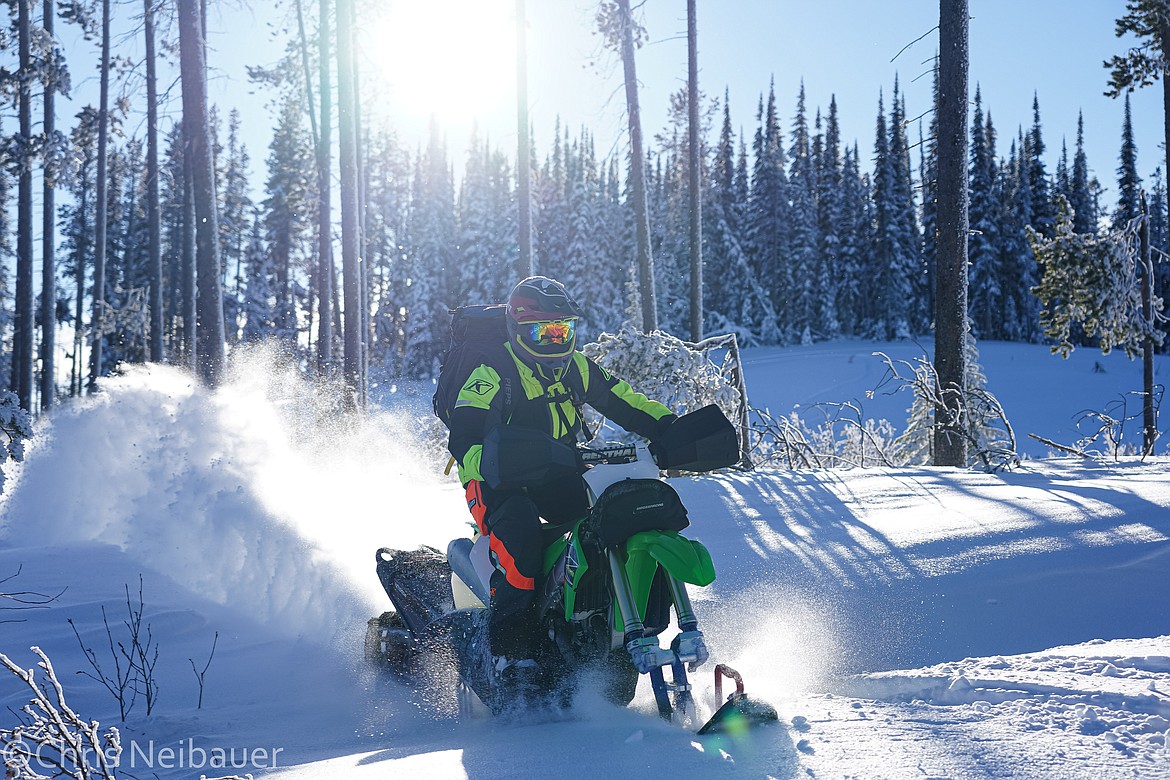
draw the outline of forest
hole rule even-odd
[[[641,149],[638,182],[644,190],[650,274],[640,273],[635,179],[627,149],[600,156],[589,127],[532,127],[527,161],[475,134],[456,150],[436,123],[426,144],[412,149],[386,121],[367,119],[353,31],[362,0],[281,0],[292,30],[280,62],[251,68],[251,77],[277,109],[267,149],[246,149],[238,110],[225,115],[207,101],[206,7],[197,0],[6,0],[7,21],[0,31],[0,92],[5,100],[0,195],[0,382],[31,412],[93,391],[100,377],[145,360],[188,365],[212,384],[236,344],[275,342],[306,375],[344,376],[360,406],[371,377],[434,378],[447,342],[448,310],[461,304],[498,301],[529,270],[562,279],[587,306],[586,339],[633,322],[682,336],[733,332],[742,346],[806,343],[848,337],[882,341],[931,336],[935,316],[938,168],[938,115],[909,117],[898,81],[876,94],[873,140],[842,139],[837,101],[810,106],[802,86],[796,95],[761,94],[754,117],[732,117],[723,86],[704,84],[693,102],[684,86],[671,98],[669,127]],[[1086,159],[1082,127],[1045,128],[1038,94],[1030,127],[999,128],[992,121],[993,97],[972,84],[968,133],[968,316],[975,338],[1047,343],[1035,239],[1056,237],[1062,212],[1078,236],[1120,235],[1147,209],[1154,291],[1166,290],[1167,196],[1163,168],[1140,174],[1127,91],[1142,82],[1114,68],[1120,115],[1116,180],[1102,182],[1090,174],[1113,163]],[[101,74],[100,99],[71,117],[56,116],[55,97],[70,90],[71,73],[96,67]],[[691,175],[698,160],[702,273],[701,301],[692,301]],[[61,26],[80,29],[93,47],[65,54],[58,33]],[[182,103],[182,121],[161,122],[156,108],[166,100]],[[144,58],[136,62],[116,50],[128,35],[143,43]],[[600,29],[630,4],[598,2]],[[181,83],[160,86],[157,66],[181,70]],[[1054,168],[1047,168],[1051,138],[1068,138]],[[1093,333],[1072,328],[1077,343],[1096,343]],[[1131,2],[1134,20],[1151,3]],[[532,246],[522,246],[528,219]]]

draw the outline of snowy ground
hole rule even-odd
[[[655,719],[647,690],[625,711],[582,694],[564,720],[551,722],[456,721],[449,701],[374,678],[357,663],[365,620],[386,607],[372,570],[377,546],[443,545],[466,528],[460,493],[413,443],[419,417],[403,408],[379,413],[360,431],[341,427],[304,386],[257,358],[226,389],[210,396],[170,369],[139,370],[108,384],[104,396],[53,414],[9,486],[0,517],[0,578],[18,572],[0,590],[65,591],[47,610],[1,612],[1,650],[29,667],[33,643],[51,654],[75,708],[108,724],[119,720],[109,693],[78,671],[90,671],[67,618],[102,661],[109,658],[102,607],[117,637],[142,575],[145,613],[159,647],[159,700],[149,717],[140,699],[123,726],[122,777],[196,778],[247,772],[279,778],[623,776],[640,771],[686,779],[717,776],[846,778],[1071,778],[1170,777],[1170,461],[1043,459],[1044,449],[1007,475],[928,468],[817,473],[765,470],[674,481],[720,573],[715,585],[693,595],[716,659],[740,669],[751,692],[775,704],[783,720],[738,739],[694,736]],[[1140,365],[1083,351],[1065,363],[1034,346],[981,344],[982,367],[1017,429],[1071,444],[1079,411],[1105,408],[1140,381]],[[841,344],[747,353],[749,394],[779,414],[797,404],[860,399],[872,415],[901,421],[910,398],[865,397],[882,373],[874,348],[908,359],[918,351],[904,345]],[[0,679],[0,704],[15,708],[26,698],[13,679]],[[696,677],[704,709],[715,706],[706,675]],[[202,709],[198,677],[219,634],[204,681]]]

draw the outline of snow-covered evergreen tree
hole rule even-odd
[[[848,228],[844,221],[843,204],[841,147],[840,128],[836,98],[834,94],[831,98],[823,139],[819,145],[819,153],[815,155],[817,162],[816,185],[816,231],[819,244],[817,254],[816,279],[816,322],[818,332],[825,338],[837,338],[841,332],[841,323],[837,308],[838,290],[842,282],[841,273],[842,262],[841,235]]]
[[[404,355],[404,371],[411,376],[426,378],[436,376],[440,356],[447,346],[449,327],[448,310],[459,303],[454,296],[453,252],[456,226],[453,178],[447,158],[446,144],[436,124],[432,123],[428,144],[419,159],[415,175],[410,227],[412,235],[411,248],[407,261],[408,269],[404,306],[406,313]]]
[[[244,267],[252,229],[253,205],[249,191],[250,161],[246,146],[239,139],[241,121],[239,111],[233,108],[229,117],[228,140],[219,175],[220,193],[219,227],[220,233],[220,255],[224,270],[223,285],[225,332],[230,343],[238,339],[241,316],[240,310],[244,283]]]
[[[975,94],[971,133],[969,189],[969,258],[970,266],[969,307],[971,323],[974,332],[979,338],[994,339],[1004,338],[1003,321],[1004,311],[999,230],[1002,208],[997,199],[999,192],[996,180],[998,170],[995,147],[995,132],[989,114],[984,121],[981,92],[977,85]]]
[[[1115,230],[1121,229],[1140,214],[1141,179],[1137,170],[1137,148],[1134,138],[1129,93],[1125,94],[1124,115],[1119,163],[1117,170],[1119,195],[1117,207],[1113,215],[1112,225]]]
[[[791,132],[791,143],[788,150],[788,240],[786,256],[787,273],[790,283],[785,294],[786,328],[803,343],[811,342],[812,333],[819,295],[826,291],[816,289],[819,244],[816,228],[816,173],[811,151],[804,88],[802,81]]]
[[[863,336],[882,340],[908,338],[912,333],[911,310],[915,289],[914,285],[919,264],[917,230],[914,214],[908,147],[902,123],[904,112],[896,87],[888,127],[884,113],[883,100],[880,96],[875,137],[873,194],[874,208],[874,241],[869,276],[873,291],[862,326]]]
[[[1003,339],[1029,342],[1038,336],[1036,301],[1030,290],[1036,284],[1035,258],[1026,233],[1032,211],[1032,193],[1027,174],[1027,156],[1022,133],[1013,143],[1008,158],[1001,167],[1000,257],[1001,289],[1003,296]]]
[[[276,336],[276,298],[272,290],[273,280],[271,256],[264,245],[263,237],[265,230],[263,217],[259,209],[253,208],[250,234],[245,255],[246,281],[240,312],[241,325],[241,341],[246,342],[259,342]]]
[[[1054,236],[1050,239],[1030,229],[1028,233],[1044,273],[1034,291],[1043,306],[1039,319],[1046,336],[1054,342],[1051,350],[1065,356],[1074,349],[1074,326],[1083,327],[1086,336],[1097,339],[1103,355],[1115,348],[1121,348],[1131,359],[1141,354],[1144,339],[1151,338],[1158,344],[1162,339],[1154,321],[1147,320],[1142,313],[1139,266],[1137,255],[1137,219],[1122,227],[1096,235],[1075,233],[1067,204],[1062,204]],[[1162,312],[1162,299],[1155,295],[1153,305],[1155,320]]]
[[[502,299],[502,288],[515,274],[518,252],[511,205],[513,196],[510,184],[510,172],[502,153],[492,151],[488,142],[479,143],[477,134],[473,132],[462,184],[459,195],[457,256],[455,262],[455,285],[452,291],[452,305],[495,302]]]
[[[793,282],[787,255],[789,244],[789,194],[786,160],[776,108],[774,85],[770,89],[766,105],[761,97],[757,114],[758,125],[753,143],[754,159],[748,215],[748,235],[749,253],[756,276],[768,290],[779,320],[782,340],[791,339],[791,293]]]
[[[1069,184],[1068,201],[1074,212],[1074,229],[1080,233],[1095,233],[1098,225],[1098,217],[1095,200],[1093,196],[1084,144],[1084,125],[1082,112],[1078,112],[1077,138]]]
[[[894,209],[892,215],[894,232],[891,237],[895,247],[893,285],[890,290],[892,337],[903,338],[915,333],[925,333],[933,319],[933,291],[925,286],[926,277],[922,263],[920,231],[916,215],[915,192],[908,136],[906,132],[906,113],[905,100],[895,79],[890,125],[889,155],[893,170],[892,190]]]
[[[871,184],[859,169],[859,150],[856,144],[846,149],[842,163],[840,233],[836,308],[843,334],[857,336],[861,334],[868,308],[868,259],[871,246],[871,201],[868,196]]]
[[[372,308],[370,358],[372,375],[376,369],[391,374],[400,371],[403,350],[404,298],[407,277],[405,259],[409,252],[408,215],[411,197],[411,162],[409,153],[399,143],[394,133],[384,129],[374,134],[368,143],[369,159],[366,169],[367,188],[366,231],[367,261],[370,265],[370,295]]]
[[[744,246],[743,220],[747,206],[742,178],[746,178],[746,165],[742,152],[738,157],[725,93],[723,120],[710,175],[705,179],[703,217],[705,278],[704,285],[705,333],[735,333],[742,346],[777,342],[776,316],[767,290],[760,284]]]
[[[267,164],[266,198],[263,204],[265,219],[265,242],[271,256],[276,312],[275,318],[277,337],[285,341],[289,350],[296,347],[299,326],[297,306],[298,284],[294,270],[309,263],[310,251],[307,242],[315,227],[316,197],[313,179],[315,167],[312,145],[304,125],[304,110],[299,100],[288,98],[283,104],[269,149]]]
[[[1025,163],[1031,201],[1031,210],[1028,224],[1043,235],[1051,235],[1056,218],[1056,207],[1051,195],[1051,187],[1043,157],[1047,147],[1043,143],[1038,95],[1034,94],[1033,107],[1033,124],[1026,137],[1025,150]]]

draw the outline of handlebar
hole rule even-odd
[[[583,466],[590,467],[596,465],[618,465],[632,463],[638,461],[638,447],[635,445],[619,443],[614,443],[598,446],[576,445]]]

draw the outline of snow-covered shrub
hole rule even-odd
[[[13,392],[0,392],[0,430],[6,435],[6,439],[0,439],[0,465],[11,459],[16,462],[22,462],[24,457],[24,441],[32,437],[32,425],[30,415],[20,405],[19,399]],[[5,478],[4,471],[0,467],[0,493],[3,492]]]
[[[1058,453],[1075,455],[1085,458],[1117,460],[1122,457],[1135,457],[1144,458],[1148,455],[1141,441],[1131,441],[1124,438],[1127,424],[1143,420],[1145,393],[1131,392],[1122,395],[1116,400],[1106,405],[1104,410],[1084,410],[1076,418],[1076,428],[1085,434],[1071,444],[1056,442],[1033,433],[1027,435],[1045,444]],[[1157,419],[1165,388],[1161,384],[1154,387],[1153,408]],[[1129,405],[1132,398],[1136,410]]]
[[[628,382],[635,390],[661,402],[679,416],[715,403],[733,423],[741,427],[746,416],[747,400],[743,383],[737,342],[734,335],[709,338],[698,344],[687,343],[661,330],[646,334],[627,326],[614,334],[602,333],[595,342],[582,346],[581,351],[612,374]],[[601,420],[594,412],[586,412],[591,429],[596,430]],[[627,439],[630,435],[615,431],[609,438]]]
[[[0,753],[7,777],[23,780],[46,780],[50,777],[66,776],[81,780],[115,780],[115,772],[122,750],[119,731],[114,727],[101,731],[98,721],[84,719],[67,704],[63,688],[47,655],[39,647],[31,647],[32,652],[40,659],[37,664],[43,680],[37,679],[36,669],[26,670],[0,652],[0,665],[26,685],[33,697],[17,713],[24,722],[10,729],[0,729]],[[51,775],[41,774],[37,769],[53,771]]]
[[[933,364],[924,356],[911,361],[895,361],[881,352],[874,353],[882,358],[888,368],[882,384],[895,383],[895,392],[910,388],[914,397],[909,413],[908,427],[893,443],[890,454],[897,465],[928,465],[933,463],[933,443],[935,430],[942,429],[966,438],[968,445],[968,466],[981,465],[989,471],[1011,468],[1019,462],[1014,431],[1001,405],[994,395],[986,390],[986,380],[978,363],[974,339],[968,332],[966,340],[967,359],[966,386],[963,391],[945,390],[940,386]],[[953,395],[958,395],[957,404],[945,404],[955,412],[949,419],[937,419],[936,414]]]
[[[844,468],[894,465],[888,453],[895,436],[895,430],[889,421],[862,417],[860,409],[850,404],[822,404],[818,406],[825,414],[825,419],[812,427],[794,411],[785,417],[773,417],[768,410],[752,409],[752,447],[749,457],[754,464],[770,463],[794,469]]]

